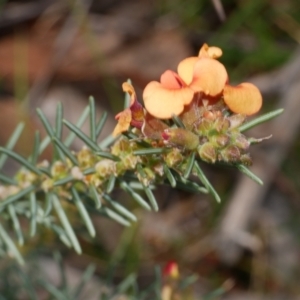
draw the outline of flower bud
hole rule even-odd
[[[229,117],[228,118],[229,122],[230,120],[230,128],[233,129],[238,127],[243,124],[246,118],[246,116],[241,114],[234,114]]]
[[[30,185],[35,182],[38,178],[38,176],[34,173],[26,169],[22,169],[17,173],[16,180],[18,181],[19,185],[23,187],[24,188]]]
[[[212,137],[212,140],[216,145],[217,146],[222,148],[229,144],[230,139],[228,135],[224,134],[220,134]]]
[[[98,175],[103,178],[108,177],[112,174],[114,174],[116,169],[116,165],[114,161],[107,159],[102,159],[104,160],[100,160],[95,166],[95,169]]]
[[[164,172],[164,164],[160,162],[152,166],[154,171],[160,176],[163,176]]]
[[[82,180],[84,177],[84,175],[83,174],[78,166],[74,166],[73,168],[72,166],[71,173],[72,177],[78,180]]]
[[[177,262],[173,261],[169,261],[166,265],[163,270],[163,275],[167,277],[169,277],[173,279],[178,279],[179,277],[179,270]]]
[[[135,169],[136,165],[140,162],[140,157],[136,155],[130,154],[126,155],[126,156],[122,158],[122,162],[126,170],[127,169]]]
[[[241,155],[240,159],[241,163],[245,165],[246,166],[251,166],[252,164],[252,160],[249,154],[245,154]]]
[[[138,172],[137,171],[137,175],[136,173],[138,179],[144,186],[148,186],[154,181],[155,177],[155,173],[149,168],[144,168],[143,170],[143,174],[142,174]]]
[[[53,179],[57,180],[62,178],[68,175],[68,167],[64,163],[60,161],[55,161],[51,169],[51,174]]]
[[[208,162],[209,163],[215,163],[215,162],[217,158],[217,154],[215,149],[212,143],[208,142],[207,142],[198,148],[198,152],[200,156],[200,158],[204,161]]]
[[[250,143],[244,135],[240,134],[238,135],[237,135],[235,139],[234,138],[233,142],[239,149],[243,150],[247,150],[249,148],[250,144]]]
[[[231,162],[232,163],[240,161],[240,157],[241,157],[240,151],[238,147],[234,145],[230,145],[228,146],[220,152],[221,158],[222,156],[223,161],[227,162]]]
[[[131,150],[135,147],[134,142],[128,140],[128,139],[122,138],[124,139],[120,139],[112,146],[111,150],[111,154],[116,155],[114,156],[119,156],[119,157],[124,155],[127,153],[129,153],[133,151]]]
[[[211,130],[213,122],[211,120],[207,119],[202,119],[199,123],[196,128],[198,133],[202,135],[207,135],[207,133]]]
[[[228,119],[224,118],[219,118],[215,121],[214,126],[214,127],[217,132],[224,133],[229,130],[230,125],[230,121]]]
[[[90,149],[86,147],[84,147],[78,152],[77,156],[78,162],[80,167],[85,168],[87,168],[93,166],[95,163],[95,159],[94,155]]]
[[[165,161],[168,166],[168,167],[172,167],[180,163],[183,159],[183,157],[180,150],[177,148],[172,148],[165,156]]]
[[[166,144],[174,145],[180,147],[184,148],[188,150],[192,150],[196,149],[199,144],[199,140],[198,136],[193,133],[192,132],[182,128],[168,128],[170,129],[165,129],[163,133],[162,132],[162,137],[164,140]]]

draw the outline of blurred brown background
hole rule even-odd
[[[156,193],[161,209],[158,214],[135,210],[140,220],[136,226],[125,229],[105,219],[95,219],[98,233],[95,241],[82,240],[84,254],[80,258],[62,248],[68,265],[80,269],[90,262],[96,262],[99,275],[110,265],[116,265],[116,280],[133,271],[138,273],[142,285],[150,281],[153,274],[153,266],[173,259],[178,262],[182,276],[194,273],[200,276],[194,288],[195,299],[222,286],[229,278],[234,284],[221,296],[225,299],[298,299],[300,266],[299,221],[300,209],[299,142],[300,80],[300,2],[296,0],[187,0],[164,0],[158,1],[142,0],[30,1],[0,1],[0,144],[4,145],[19,120],[26,121],[27,128],[17,149],[21,154],[28,155],[32,149],[33,133],[36,128],[42,129],[34,111],[39,106],[51,121],[55,121],[56,102],[63,102],[66,119],[75,122],[86,105],[91,94],[95,97],[98,115],[106,109],[111,114],[102,137],[110,133],[115,123],[113,117],[123,106],[122,82],[130,78],[139,95],[148,81],[157,79],[165,69],[176,69],[179,60],[196,54],[203,43],[220,47],[224,54],[221,58],[233,83],[252,81],[261,89],[264,96],[264,112],[280,107],[285,108],[285,113],[275,120],[252,130],[249,135],[262,137],[273,134],[273,138],[252,149],[254,165],[252,170],[264,180],[265,184],[262,188],[231,169],[219,166],[203,166],[224,201],[220,204],[215,203],[210,197],[192,194],[160,186]],[[45,243],[50,249],[57,248],[52,239],[34,247],[45,253]],[[6,172],[13,174],[13,165],[6,165]],[[51,148],[43,154],[51,158]],[[78,141],[73,147],[82,147]]]

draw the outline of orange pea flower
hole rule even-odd
[[[155,117],[161,119],[167,119],[171,118],[173,114],[180,115],[186,106],[190,104],[198,93],[204,94],[204,99],[213,100],[219,100],[223,99],[225,103],[232,112],[240,114],[251,115],[259,111],[262,104],[262,97],[258,89],[253,85],[249,83],[243,83],[235,87],[228,85],[228,75],[224,66],[217,60],[222,54],[222,50],[217,47],[210,47],[205,43],[200,50],[198,57],[189,57],[180,62],[177,69],[178,73],[168,70],[161,75],[160,82],[152,81],[144,88],[143,96],[145,107],[148,112]]]
[[[137,100],[136,94],[134,89],[132,85],[127,82],[125,82],[122,86],[124,92],[125,92],[129,93],[130,97],[130,106],[123,111],[116,115],[115,118],[118,122],[112,134],[114,136],[116,136],[122,133],[127,131],[131,125],[137,128],[141,128],[143,124],[144,118],[144,110],[142,106]]]
[[[257,113],[260,109],[262,105],[262,96],[260,92],[256,86],[250,83],[242,83],[235,87],[228,85],[225,86],[223,93],[223,99],[225,103],[229,108],[233,112],[238,114],[251,115]]]
[[[190,104],[193,99],[194,95],[194,91],[188,87],[182,79],[173,71],[167,70],[161,75],[160,82],[153,81],[148,84],[144,90],[143,94],[144,104],[147,111],[152,115],[160,119],[167,119],[171,118],[173,114],[178,115],[183,111],[185,105]]]
[[[145,106],[147,111],[154,116],[160,119],[167,119],[171,118],[173,114],[178,115],[183,112],[185,106],[190,104],[194,97],[195,93],[200,92],[208,96],[213,97],[219,95],[222,91],[228,78],[228,77],[225,67],[219,62],[212,57],[218,57],[222,54],[221,49],[204,45],[200,50],[198,57],[191,57],[183,60],[178,66],[178,74],[169,70],[162,74],[159,82],[153,81],[148,84],[144,90],[143,97]]]

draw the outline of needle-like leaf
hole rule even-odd
[[[9,156],[18,162],[23,166],[25,167],[34,173],[38,175],[41,175],[41,171],[34,165],[32,164],[26,159],[20,155],[8,149],[1,147],[0,148],[0,152],[5,154]]]
[[[96,115],[95,102],[94,97],[90,96],[89,98],[90,114],[90,137],[92,141],[96,143],[96,137],[97,139],[96,130]]]
[[[243,132],[252,128],[260,124],[270,120],[276,117],[284,112],[284,109],[278,109],[273,111],[272,111],[262,115],[244,124],[239,127],[240,132]]]
[[[99,151],[100,150],[97,144],[84,133],[76,126],[68,121],[64,119],[63,122],[71,131],[75,133],[77,137],[81,139],[85,144],[93,150],[95,151]]]
[[[33,192],[31,192],[30,195],[30,210],[31,214],[30,225],[30,236],[33,237],[36,233],[36,221],[37,207],[36,194]]]
[[[140,205],[145,208],[145,209],[150,211],[151,209],[151,207],[149,205],[140,195],[133,191],[133,190],[127,183],[123,181],[120,185],[122,189],[123,189],[130,194],[133,199]]]
[[[108,114],[106,113],[108,112],[103,112],[102,116],[101,116],[99,121],[96,127],[96,138],[98,138],[101,133],[107,119]]]
[[[257,176],[252,172],[245,166],[241,164],[238,164],[237,167],[240,171],[246,175],[254,181],[260,185],[263,185],[263,181]]]
[[[84,222],[91,237],[95,237],[96,233],[94,226],[88,213],[85,207],[82,202],[78,193],[74,187],[72,187],[71,190],[75,204]]]
[[[194,162],[194,167],[197,174],[200,180],[213,196],[217,202],[221,203],[221,199],[217,192],[216,192],[214,188],[207,178],[197,162]]]
[[[10,138],[5,147],[5,148],[9,150],[13,149],[19,138],[24,128],[24,123],[19,123],[16,128],[12,134]],[[7,156],[6,154],[2,154],[1,156],[0,154],[0,169],[2,168],[7,158]]]
[[[12,221],[14,230],[17,236],[18,242],[18,243],[21,247],[24,243],[24,239],[23,234],[21,230],[20,223],[15,210],[13,204],[9,204],[8,206],[8,210],[10,217]]]
[[[16,246],[12,240],[9,235],[1,224],[0,225],[0,237],[2,240],[6,245],[12,256],[13,255],[21,266],[22,265],[24,264],[24,261],[21,255]]]
[[[75,250],[78,254],[81,254],[82,252],[80,245],[73,229],[61,204],[57,196],[58,195],[53,194],[52,199],[54,207],[61,222]]]
[[[109,195],[103,195],[103,197],[116,211],[132,221],[137,221],[137,219],[135,215],[133,214],[127,209],[117,202],[113,200],[112,199]]]

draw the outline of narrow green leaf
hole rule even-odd
[[[43,124],[46,131],[50,137],[53,137],[54,135],[54,131],[51,125],[44,114],[41,110],[42,109],[37,108],[36,110],[39,117],[42,123]]]
[[[49,177],[53,176],[51,174],[51,172],[48,168],[44,167],[39,167],[39,169],[41,172]]]
[[[21,247],[24,243],[24,239],[23,234],[21,230],[20,223],[14,208],[13,204],[9,204],[8,207],[8,211],[13,224],[13,227],[16,234],[18,241],[18,243]]]
[[[189,156],[187,160],[187,163],[185,171],[183,176],[186,180],[189,177],[193,167],[195,159],[195,152],[193,151]]]
[[[145,186],[143,188],[147,197],[148,197],[150,203],[154,211],[158,211],[159,209],[157,202],[154,195],[153,194],[150,188]]]
[[[63,113],[63,107],[61,102],[60,101],[57,105],[56,114],[56,120],[55,133],[56,137],[60,140],[62,136],[62,131],[63,125],[62,127]]]
[[[0,202],[0,208],[4,207],[9,204],[14,202],[24,197],[34,190],[35,188],[34,186],[30,186],[22,190],[18,193],[10,196],[5,199],[4,201]]]
[[[93,141],[84,133],[77,127],[68,121],[64,119],[63,122],[70,130],[71,131],[75,133],[77,137],[81,139],[85,144],[93,150],[95,151],[99,151],[99,148],[97,144]]]
[[[33,281],[30,276],[21,269],[22,268],[15,268],[17,272],[17,273],[20,278],[21,283],[23,288],[26,292],[28,296],[29,297],[25,299],[35,300],[38,300],[38,298],[36,294],[35,289],[33,282]]]
[[[76,124],[76,127],[81,128],[82,124],[83,125],[87,118],[89,114],[90,107],[88,106],[87,106],[82,113],[78,120]],[[72,143],[73,141],[76,136],[77,135],[73,132],[70,132],[70,133],[67,137],[64,142],[64,143],[68,148]]]
[[[123,133],[123,136],[127,136],[126,137],[131,140],[135,140],[140,146],[145,148],[146,149],[153,149],[150,143],[147,142],[142,139],[138,136],[132,132],[128,132],[128,131]]]
[[[108,116],[107,112],[103,112],[103,114],[102,114],[98,123],[96,127],[96,138],[98,138],[101,133],[107,119],[107,115]]]
[[[73,197],[73,199],[78,210],[84,223],[85,223],[87,229],[91,237],[95,237],[96,233],[94,226],[88,213],[79,196],[77,190],[73,187],[72,186],[71,190]]]
[[[52,138],[54,142],[59,148],[71,161],[74,165],[78,165],[78,162],[76,158],[72,153],[60,140],[55,137]]]
[[[101,149],[105,149],[107,148],[120,138],[120,136],[116,137],[111,136],[113,135],[108,135],[107,137],[102,140],[99,144],[99,148]]]
[[[43,151],[44,151],[49,144],[50,144],[51,140],[50,136],[46,136],[41,143],[39,147],[39,151],[38,151],[40,155]]]
[[[133,273],[134,274],[129,274],[122,282],[121,281],[117,287],[117,293],[121,293],[122,294],[129,290],[134,284],[135,283],[137,279],[137,275]]]
[[[203,184],[209,191],[213,196],[218,203],[222,202],[221,201],[220,197],[217,192],[216,192],[214,188],[207,178],[197,162],[194,162],[194,167],[197,174],[200,180]]]
[[[55,194],[53,194],[52,199],[54,207],[61,222],[73,246],[75,250],[78,254],[81,254],[82,252],[80,245],[72,227],[58,198]]]
[[[82,291],[87,282],[89,282],[92,277],[94,273],[96,268],[95,265],[89,265],[86,269],[81,277],[80,281],[75,289],[73,293],[73,298],[71,299],[77,299]]]
[[[209,192],[208,189],[202,186],[201,186],[194,182],[190,181],[186,179],[184,180],[177,180],[177,187],[180,189],[188,191],[193,193],[197,193],[200,192],[206,194]]]
[[[144,190],[145,186],[140,182],[136,181],[132,181],[128,182],[129,186],[134,190]],[[151,186],[151,184],[148,186],[146,187],[149,188],[153,190],[154,188],[155,190],[155,186],[152,184]],[[134,179],[136,179],[135,177]]]
[[[30,210],[31,214],[30,223],[30,236],[33,237],[36,233],[36,223],[37,205],[36,196],[34,192],[31,192],[30,195]]]
[[[102,151],[96,151],[95,154],[101,157],[113,160],[115,161],[119,161],[120,159],[119,157],[112,154],[108,152]]]
[[[181,120],[178,116],[173,114],[172,117],[173,122],[177,125],[178,128],[185,128],[185,127]]]
[[[145,208],[145,209],[150,211],[151,209],[150,205],[138,194],[125,182],[123,180],[120,185],[122,189],[123,189],[130,194],[133,199],[141,206]]]
[[[62,256],[61,256],[60,252],[56,251],[54,251],[53,257],[59,268],[61,280],[60,281],[60,290],[62,290],[69,294],[68,291],[69,290],[67,284],[67,279],[64,265],[63,264]]]
[[[44,217],[47,217],[50,213],[52,210],[53,205],[52,204],[52,193],[46,193],[45,196],[45,204],[44,213]]]
[[[133,154],[136,155],[148,155],[157,154],[161,154],[169,150],[165,148],[150,148],[148,149],[142,149],[133,151]]]
[[[6,149],[2,147],[0,147],[0,152],[5,154],[9,156],[18,162],[23,166],[25,167],[34,173],[38,175],[41,175],[41,173],[39,169],[29,162],[29,161],[18,154],[8,149]]]
[[[70,182],[74,180],[73,176],[68,176],[66,177],[61,179],[54,182],[53,185],[54,186],[64,185],[65,184]]]
[[[91,185],[90,188],[90,195],[92,198],[94,200],[96,209],[98,209],[102,206],[101,199],[101,198],[97,191],[95,186],[93,185]]]
[[[116,177],[112,174],[109,178],[106,188],[106,193],[108,193],[108,194],[112,192],[115,186]]]
[[[3,241],[7,247],[10,253],[10,255],[14,256],[17,261],[20,265],[23,265],[24,263],[24,261],[21,255],[16,246],[4,228],[0,223],[0,237]]]
[[[237,167],[240,171],[246,175],[251,179],[260,185],[263,185],[263,181],[257,176],[253,173],[245,166],[241,164],[238,164]]]
[[[51,295],[57,300],[67,300],[70,298],[68,298],[59,290],[53,285],[48,282],[47,282],[43,280],[39,280],[39,284],[43,286],[49,293]]]
[[[157,299],[160,299],[161,298],[162,282],[162,275],[161,268],[159,266],[155,266],[155,289],[154,289]]]
[[[86,169],[83,171],[81,172],[85,175],[87,175],[94,174],[96,172],[94,167],[92,167],[87,169]]]
[[[147,176],[147,175],[144,170],[142,165],[139,163],[136,165],[136,168],[138,172],[142,177],[142,178],[146,178]]]
[[[69,248],[73,247],[72,246],[72,245],[69,238],[64,230],[59,226],[55,224],[48,224],[47,226],[53,230],[59,237],[62,242]]]
[[[173,188],[176,187],[176,181],[172,173],[166,164],[163,165],[164,172],[170,184]]]
[[[137,135],[132,132],[128,131],[123,133],[125,134],[124,135],[130,139],[134,140],[138,140],[139,138]],[[149,146],[151,145],[147,143],[147,146]]]
[[[136,222],[137,220],[136,216],[127,209],[121,205],[117,202],[112,199],[109,195],[103,195],[103,198],[119,213],[125,217],[126,217],[132,221]]]
[[[95,102],[94,97],[90,96],[89,98],[90,114],[90,136],[92,141],[96,143],[96,115]]]
[[[33,152],[30,159],[32,164],[35,165],[36,165],[38,158],[39,154],[40,142],[40,132],[38,131],[35,132],[34,145]]]
[[[270,120],[276,117],[284,112],[284,109],[278,109],[273,111],[272,111],[262,115],[244,124],[239,127],[240,132],[243,132],[247,130],[260,124]]]
[[[12,178],[8,177],[3,174],[0,173],[0,181],[6,184],[15,185],[17,185],[17,182]]]
[[[5,148],[10,150],[13,149],[19,138],[25,126],[23,122],[19,124],[18,124],[16,128],[10,137],[5,147]],[[2,154],[0,157],[0,169],[2,168],[7,158],[7,156],[6,154]]]
[[[123,218],[123,217],[116,213],[112,210],[106,207],[102,207],[101,210],[105,215],[119,223],[124,226],[130,226],[130,222]]]
[[[220,288],[214,290],[214,291],[207,293],[209,294],[203,295],[203,300],[211,300],[220,299],[220,296],[224,295],[227,291],[228,292],[224,287],[220,287]]]
[[[187,276],[189,277],[183,278],[185,279],[181,281],[179,285],[179,290],[183,290],[187,288],[189,286],[195,283],[199,278],[199,276],[195,274],[196,275]]]

